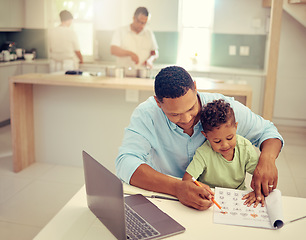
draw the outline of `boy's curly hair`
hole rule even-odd
[[[200,113],[200,119],[203,129],[204,132],[206,133],[213,130],[213,129],[218,127],[223,124],[227,123],[229,120],[234,125],[236,121],[234,112],[229,103],[227,103],[222,99],[218,99],[220,100],[215,100],[212,102],[208,103],[204,106],[203,107]]]

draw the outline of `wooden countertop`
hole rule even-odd
[[[34,74],[29,74],[14,76],[9,79],[14,83],[34,84],[45,85],[66,86],[89,87],[100,88],[119,89],[130,89],[150,91],[154,90],[154,79],[134,78],[120,78],[100,76],[80,75],[51,74],[42,74],[32,73]],[[252,90],[249,85],[241,84],[232,84],[220,82],[213,79],[205,78],[196,78],[195,80],[199,91],[212,92],[216,92],[231,96],[252,96]]]

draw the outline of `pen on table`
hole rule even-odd
[[[200,183],[193,177],[192,176],[192,181],[198,186],[202,187]],[[213,197],[211,199],[216,206],[220,209],[221,209],[221,206],[217,203]]]
[[[145,197],[152,198],[162,199],[176,201],[180,201],[176,198],[169,197],[158,195],[153,195],[145,194],[141,194]],[[124,194],[131,195],[135,195],[136,193],[125,191],[124,190]]]
[[[305,218],[306,218],[306,216],[302,216],[304,217],[297,218],[293,220],[286,222],[285,224],[291,223],[296,221],[301,220]]]

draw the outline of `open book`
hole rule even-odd
[[[260,203],[255,209],[253,205],[249,206],[242,204],[246,201],[241,198],[249,192],[235,189],[222,188],[216,187],[215,190],[215,200],[220,204],[222,208],[221,210],[214,205],[214,223],[255,227],[273,229],[277,229],[283,226],[282,204],[281,199],[281,193],[278,189],[274,189],[265,200],[265,205],[263,208]]]

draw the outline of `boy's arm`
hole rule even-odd
[[[262,195],[262,192],[260,197],[256,197],[255,192],[256,191],[253,191],[249,193],[244,196],[243,196],[242,200],[247,200],[244,203],[245,206],[246,204],[249,208],[254,202],[254,207],[256,208],[260,202],[263,208],[265,202],[265,198],[263,194]]]

